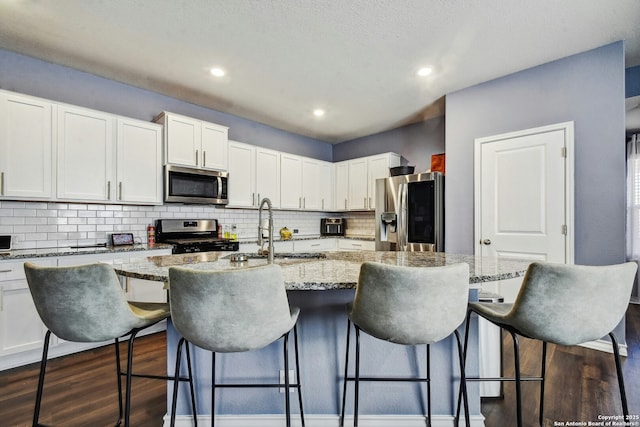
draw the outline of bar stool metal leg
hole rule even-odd
[[[609,335],[611,339],[613,350],[619,386],[623,410],[623,414],[627,420],[629,415],[628,404],[625,390],[624,381],[622,367],[620,359],[619,349],[617,339],[614,333],[610,331]]]
[[[291,423],[290,408],[290,400],[289,391],[290,387],[289,378],[288,347],[288,342],[289,332],[284,334],[283,344],[284,354],[284,365],[285,401],[285,406],[286,426],[290,427]]]
[[[304,414],[302,396],[301,377],[300,370],[299,357],[298,340],[297,325],[295,325],[293,329],[294,331],[294,342],[295,352],[296,374],[297,383],[299,406],[300,410],[301,422],[301,426],[305,427]]]
[[[212,376],[211,399],[211,427],[214,427],[215,423],[215,392],[216,386],[215,375],[216,357],[216,353],[212,351]]]
[[[339,422],[340,427],[344,427],[345,407],[346,403],[347,381],[348,375],[349,353],[350,338],[351,322],[348,318],[347,327],[346,352],[345,359],[345,367],[344,374],[342,406],[341,410],[340,423]]]
[[[542,362],[541,369],[540,392],[539,418],[539,425],[542,427],[544,424],[544,392],[545,388],[546,368],[547,343],[547,342],[543,340],[542,347]]]
[[[426,380],[427,398],[427,412],[428,416],[427,423],[427,427],[431,427],[432,423],[431,422],[432,418],[431,401],[431,387],[430,380],[431,382],[430,369],[430,346],[428,343],[426,346],[426,376],[427,382]]]
[[[39,376],[37,392],[35,408],[34,407],[33,427],[39,427],[39,422],[38,424],[41,403],[42,399],[43,387],[46,367],[47,361],[49,344],[50,340],[51,331],[47,330],[44,340],[43,352],[42,357]]]
[[[519,343],[516,334],[510,331],[513,340],[514,348],[514,356],[515,376],[516,398],[517,427],[523,427],[522,414],[522,405],[521,382],[520,362],[519,351]]]
[[[117,382],[118,394],[118,398],[119,416],[115,426],[120,426],[122,422],[123,416],[122,390],[121,371],[120,351],[119,346],[119,339],[115,338],[114,343],[115,347],[116,367]]]
[[[175,426],[176,411],[178,390],[179,384],[179,374],[181,365],[182,347],[185,342],[185,338],[181,338],[178,343],[176,355],[176,360],[173,383],[172,407],[171,412],[170,426],[173,427]]]
[[[354,391],[354,427],[358,427],[358,414],[359,392],[360,370],[360,330],[358,326],[354,325],[356,336],[356,341],[355,368]]]
[[[193,379],[191,360],[189,344],[190,343],[186,342],[186,352],[188,375],[188,379],[190,391],[191,398],[192,412],[194,419],[194,427],[197,427],[197,411],[195,399],[195,393]]]

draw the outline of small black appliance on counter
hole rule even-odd
[[[345,236],[346,219],[342,218],[322,218],[321,221],[320,234],[323,236]]]
[[[156,241],[160,243],[168,243],[174,246],[172,252],[175,254],[216,251],[238,251],[240,242],[229,239],[222,238],[218,236],[218,221],[215,219],[160,219],[156,221]]]

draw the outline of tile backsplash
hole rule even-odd
[[[0,201],[0,234],[8,234],[13,236],[13,249],[26,249],[102,243],[106,242],[110,234],[116,232],[132,232],[136,242],[146,243],[146,227],[156,219],[165,218],[215,218],[223,225],[236,224],[240,241],[257,237],[258,211],[251,209],[236,209],[197,205],[174,205],[152,206],[91,204],[6,201]],[[286,225],[290,230],[298,229],[298,236],[319,235],[320,218],[330,216],[338,216],[347,218],[346,235],[374,237],[374,213],[336,213],[284,211],[274,210],[274,229],[278,230]]]

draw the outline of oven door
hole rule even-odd
[[[228,173],[222,172],[179,167],[168,165],[165,168],[165,202],[172,202],[202,204],[211,204],[224,205],[228,203],[227,191],[228,179]]]

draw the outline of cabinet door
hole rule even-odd
[[[167,154],[166,163],[184,166],[198,166],[200,161],[201,154],[201,122],[197,120],[177,115],[167,114],[165,121],[165,125]]]
[[[201,135],[201,148],[202,152],[201,167],[206,169],[227,170],[228,130],[226,127],[204,122],[202,122]]]
[[[52,123],[52,104],[33,98],[9,94],[0,93],[0,197],[14,198],[21,198],[48,199],[52,197],[52,156],[53,146]]]
[[[303,179],[302,176],[302,161],[301,157],[285,153],[280,154],[281,170],[281,200],[280,207],[287,209],[303,209],[302,194]]]
[[[335,191],[334,189],[335,200],[334,205],[336,210],[348,210],[349,184],[349,165],[348,161],[335,163]]]
[[[302,158],[302,208],[309,210],[320,210],[322,206],[320,190],[320,161],[308,158]]]
[[[391,155],[386,154],[378,156],[373,156],[368,158],[368,172],[367,181],[368,189],[367,187],[368,196],[366,209],[373,210],[375,209],[375,181],[380,178],[384,178],[389,177],[389,167],[399,165],[399,157],[398,160],[398,164],[390,164],[391,160]]]
[[[112,116],[95,111],[67,106],[58,106],[58,163],[57,197],[61,199],[91,201],[107,201],[115,199],[114,153],[115,149],[113,135],[114,120]]]
[[[24,287],[16,289],[3,289],[0,285],[0,356],[43,347],[43,340],[46,328],[40,319],[29,290],[24,281]]]
[[[228,206],[233,207],[256,207],[258,202],[255,187],[255,154],[256,150],[254,146],[234,141],[229,141],[228,146],[228,169],[229,173],[228,188],[228,194],[229,202]]]
[[[29,350],[42,348],[46,328],[41,320],[33,302],[26,280],[23,265],[23,261],[33,261],[42,266],[55,266],[55,260],[39,259],[4,262],[0,262],[0,356],[16,353]]]
[[[348,210],[362,210],[366,209],[368,198],[367,162],[367,158],[361,158],[357,159],[351,160],[349,162]]]
[[[323,210],[323,211],[335,209],[334,196],[335,180],[334,167],[332,163],[326,162],[320,162],[318,170],[318,183],[320,203],[319,209]]]
[[[162,127],[153,123],[124,119],[118,119],[117,146],[117,185],[116,200],[122,202],[153,204],[162,204]]]
[[[280,153],[276,151],[256,147],[256,190],[258,203],[264,198],[269,198],[274,208],[280,208]]]

